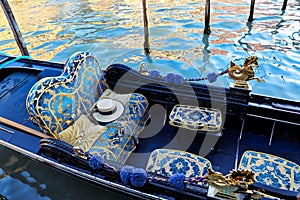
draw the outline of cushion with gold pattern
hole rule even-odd
[[[40,80],[30,89],[26,102],[27,109],[33,122],[37,124],[43,131],[57,138],[59,133],[77,120],[80,115],[88,112],[90,108],[98,99],[104,91],[108,88],[103,76],[99,65],[96,59],[88,52],[84,52],[80,53],[74,53],[68,60],[61,75],[56,77],[47,77]]]
[[[169,177],[177,173],[181,173],[189,177],[203,176],[208,173],[208,169],[212,167],[210,161],[198,155],[193,154],[188,152],[178,150],[166,149],[155,149],[151,154],[148,160],[146,171],[157,174],[162,176]]]
[[[179,105],[179,104],[174,106],[171,112],[169,117],[170,121],[169,121],[171,125],[183,128],[185,128],[193,130],[205,131],[210,132],[219,131],[221,127],[222,122],[221,113],[219,110],[210,108],[199,107],[187,105]]]
[[[137,93],[125,94],[117,94],[110,90],[106,82],[97,59],[87,52],[77,52],[69,58],[61,75],[56,77],[47,77],[40,80],[32,87],[27,97],[26,106],[31,118],[43,131],[52,136],[79,148],[86,152],[103,155],[107,159],[124,163],[131,152],[135,148],[135,144],[138,140],[137,135],[144,126],[144,122],[147,118],[146,112],[148,105],[147,99],[142,95]],[[93,110],[98,104],[105,107],[102,113],[97,113],[100,117],[93,118],[92,114],[96,114]],[[118,101],[118,106],[110,106],[113,110],[108,110],[107,105],[98,103],[104,100],[108,102]],[[100,114],[118,114],[113,117],[104,116]],[[115,113],[112,113],[118,108],[123,108]],[[100,124],[100,120],[104,120],[105,124]]]
[[[251,150],[244,152],[240,162],[239,169],[245,169],[253,171],[255,174],[255,181],[265,185],[271,186],[275,188],[292,191],[300,191],[300,166],[295,163],[280,157],[273,155],[261,152],[256,152]]]

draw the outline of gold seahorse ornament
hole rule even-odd
[[[253,184],[255,181],[254,177],[255,175],[252,171],[248,170],[231,170],[230,173],[224,176],[220,172],[216,172],[211,169],[209,169],[207,174],[205,178],[206,178],[206,182],[212,187],[215,188],[214,192],[214,197],[227,197],[221,199],[245,199],[243,198],[238,198],[237,194],[246,195],[243,197],[247,197],[250,199],[258,199],[256,200],[262,199],[262,195],[257,193],[257,192],[250,189],[249,191],[249,185]]]
[[[254,68],[257,68],[258,66],[258,58],[255,56],[249,56],[249,57],[245,59],[244,63],[242,68],[238,65],[231,61],[230,67],[228,71],[229,76],[233,79],[235,80],[235,87],[249,88],[247,81],[253,80],[255,79],[259,82],[263,82],[264,80],[260,78],[254,76]]]

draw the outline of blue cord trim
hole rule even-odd
[[[25,59],[23,58],[28,59],[33,59],[29,56],[21,56],[17,57],[9,61],[4,63],[1,65],[0,66],[0,70],[8,65],[21,59]]]

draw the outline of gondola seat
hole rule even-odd
[[[188,177],[192,177],[203,176],[208,173],[208,169],[212,167],[210,161],[198,155],[193,154],[188,152],[178,150],[166,149],[155,149],[151,154],[149,158],[147,163],[146,170],[148,173],[152,173],[161,176],[166,177],[170,177],[177,173],[181,173]]]
[[[286,190],[289,191],[300,192],[300,167],[298,164],[277,156],[261,152],[257,152],[248,150],[243,154],[240,162],[239,169],[252,170],[255,174],[255,180],[259,183],[265,185],[270,186],[276,189]]]
[[[169,122],[171,125],[183,128],[205,132],[212,132],[216,133],[213,135],[218,135],[218,133],[221,129],[222,122],[222,118],[221,111],[216,109],[211,108],[199,107],[197,106],[183,105],[178,104],[173,107],[169,117]],[[221,133],[219,133],[220,137]]]
[[[43,78],[36,83],[31,89],[27,97],[26,103],[27,109],[32,120],[36,124],[46,133],[58,139],[77,147],[85,152],[102,155],[107,159],[122,163],[124,163],[129,155],[134,149],[137,142],[138,133],[143,129],[145,120],[147,119],[146,110],[148,106],[148,100],[142,95],[137,93],[125,94],[117,94],[109,89],[97,60],[89,52],[77,52],[70,57],[66,63],[63,71],[60,76]],[[92,117],[91,113],[97,102],[104,99],[112,99],[122,103],[124,109],[122,114],[115,120],[104,124],[97,121]]]

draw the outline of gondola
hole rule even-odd
[[[111,64],[103,72],[97,60],[90,52],[75,52],[64,64],[24,58],[19,59],[4,55],[0,56],[1,71],[0,76],[0,144],[23,154],[46,165],[81,179],[136,199],[295,199],[300,190],[300,137],[297,133],[300,123],[300,102],[252,93],[250,81],[263,81],[255,77],[253,67],[259,67],[256,56],[245,58],[243,68],[231,62],[229,69],[223,72],[210,74],[201,81],[186,79],[179,74],[170,73],[162,76],[158,71],[148,71],[146,63],[141,63],[140,70],[131,69],[125,64]],[[235,79],[229,88],[205,84],[222,76],[229,76]]]

